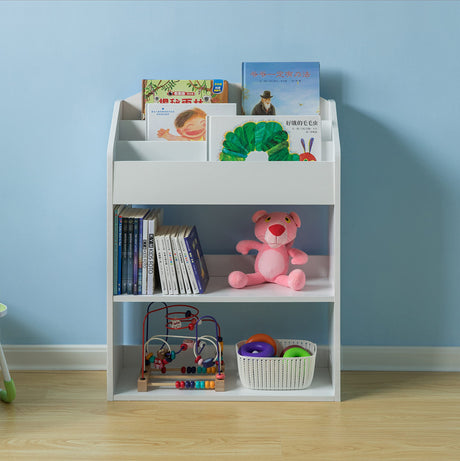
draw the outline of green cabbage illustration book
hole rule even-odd
[[[249,116],[211,116],[209,120],[209,161],[321,161],[321,120],[319,116],[287,116],[271,117]]]

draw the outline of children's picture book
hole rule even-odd
[[[243,115],[260,115],[264,116],[279,115],[320,115],[320,62],[243,62],[242,67],[242,107]]]
[[[143,227],[140,223],[150,210],[143,208],[137,208],[125,207],[118,210],[117,245],[117,252],[114,258],[117,258],[117,294],[139,294],[139,283],[142,283],[142,268],[139,262],[139,258],[142,265],[142,244],[141,246]]]
[[[236,103],[208,104],[204,105],[190,104],[162,104],[148,103],[146,106],[146,140],[153,141],[206,141],[207,123],[206,117],[212,115],[236,115]]]
[[[121,261],[122,249],[122,227],[123,217],[119,215],[126,206],[124,205],[119,205],[114,208],[113,236],[114,234],[113,243],[113,266],[114,270],[113,285],[113,295],[121,295],[121,287],[122,265]]]
[[[201,246],[197,230],[195,226],[189,226],[184,235],[185,248],[187,249],[189,261],[192,268],[196,283],[198,287],[198,293],[202,294],[205,292],[209,279],[209,275],[204,255]]]
[[[306,116],[302,115],[292,116],[217,116],[209,117],[209,161],[321,161],[321,119],[319,115]]]
[[[143,242],[142,246],[143,252],[143,258],[142,263],[143,267],[142,278],[142,287],[141,294],[146,295],[153,295],[155,288],[156,277],[157,275],[155,269],[157,264],[155,254],[156,256],[155,245],[155,235],[159,226],[161,225],[163,218],[163,209],[153,209],[144,217],[143,224]]]
[[[145,104],[150,103],[158,103],[162,104],[169,103],[177,104],[186,103],[190,104],[215,103],[228,103],[228,82],[222,79],[206,80],[178,80],[144,79],[142,85],[142,113],[145,114]]]
[[[159,227],[155,235],[155,243],[161,287],[161,290],[164,295],[173,295],[191,293],[196,294],[205,292],[209,279],[208,271],[198,235],[196,227],[192,226],[163,225]]]

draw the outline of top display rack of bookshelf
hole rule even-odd
[[[321,98],[321,116],[323,128],[322,145],[322,161],[313,162],[220,162],[194,161],[193,145],[201,142],[171,142],[145,141],[145,121],[141,119],[141,93],[131,97],[115,103],[111,131],[108,146],[108,173],[113,192],[111,196],[113,204],[249,204],[265,203],[280,204],[284,203],[330,205],[335,204],[336,186],[335,170],[339,168],[340,152],[335,101]],[[239,101],[238,87],[230,85],[229,97]],[[253,187],[254,179],[262,175],[265,181],[258,181],[258,188]],[[181,182],[180,189],[172,185],[177,181]],[[157,149],[160,143],[161,147],[160,156]]]

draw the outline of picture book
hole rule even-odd
[[[303,116],[289,116],[214,116],[209,118],[209,161],[321,161],[321,119],[319,115]]]
[[[199,294],[199,289],[195,275],[189,255],[185,241],[185,236],[189,234],[192,228],[191,226],[182,226],[178,241],[179,246],[181,249],[184,260],[184,264],[190,285],[192,293],[195,294]]]
[[[198,288],[200,294],[205,292],[209,279],[209,275],[204,255],[201,246],[196,227],[194,226],[190,226],[185,233],[184,238],[185,246],[187,250],[189,259]]]
[[[320,115],[320,62],[244,62],[242,66],[242,110],[244,115]]]
[[[113,295],[121,295],[121,285],[122,267],[121,263],[122,247],[122,224],[123,218],[119,215],[125,207],[125,205],[117,205],[114,209],[113,236],[114,234],[113,243],[114,243],[113,250],[113,266],[114,270],[113,287]]]
[[[212,104],[201,105],[193,104],[162,104],[148,103],[146,106],[146,140],[153,141],[206,141],[207,123],[206,117],[212,115],[236,115],[236,104],[232,103]]]
[[[204,292],[208,283],[209,275],[196,228],[195,226],[190,226],[164,225],[159,227],[155,235],[155,243],[161,287],[163,295],[192,294],[196,294]]]
[[[144,79],[142,85],[142,113],[145,114],[145,104],[150,103],[158,103],[162,104],[169,103],[177,104],[186,103],[200,104],[205,103],[228,103],[228,81],[219,79],[209,80],[184,80]]]
[[[149,211],[149,209],[125,207],[118,211],[118,218],[119,222],[117,231],[119,252],[117,252],[117,294],[133,294],[137,295],[139,292],[139,281],[142,281],[142,274],[139,278],[139,254],[140,248],[139,243],[142,239],[139,223]],[[118,285],[121,285],[119,290]]]
[[[162,293],[166,295],[168,294],[172,294],[172,287],[169,274],[169,269],[167,255],[167,251],[164,237],[166,233],[166,226],[161,226],[157,231],[154,238],[155,242],[155,252],[157,256],[157,260],[160,279],[161,289]]]
[[[163,209],[153,209],[144,217],[143,224],[143,242],[142,246],[143,250],[143,255],[142,290],[142,294],[147,295],[152,295],[155,289],[156,273],[155,269],[156,265],[155,237],[158,227],[162,224]]]

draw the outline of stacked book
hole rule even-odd
[[[184,225],[172,225],[168,226],[161,226],[155,236],[155,246],[162,293],[165,294],[193,294],[204,293],[209,280],[209,275],[196,227]]]
[[[130,206],[121,205],[114,207],[114,254],[113,295],[127,294],[132,295],[153,295],[157,280],[160,281],[162,294],[196,294],[205,292],[209,277],[203,253],[195,226],[163,226],[163,209],[135,208]]]

